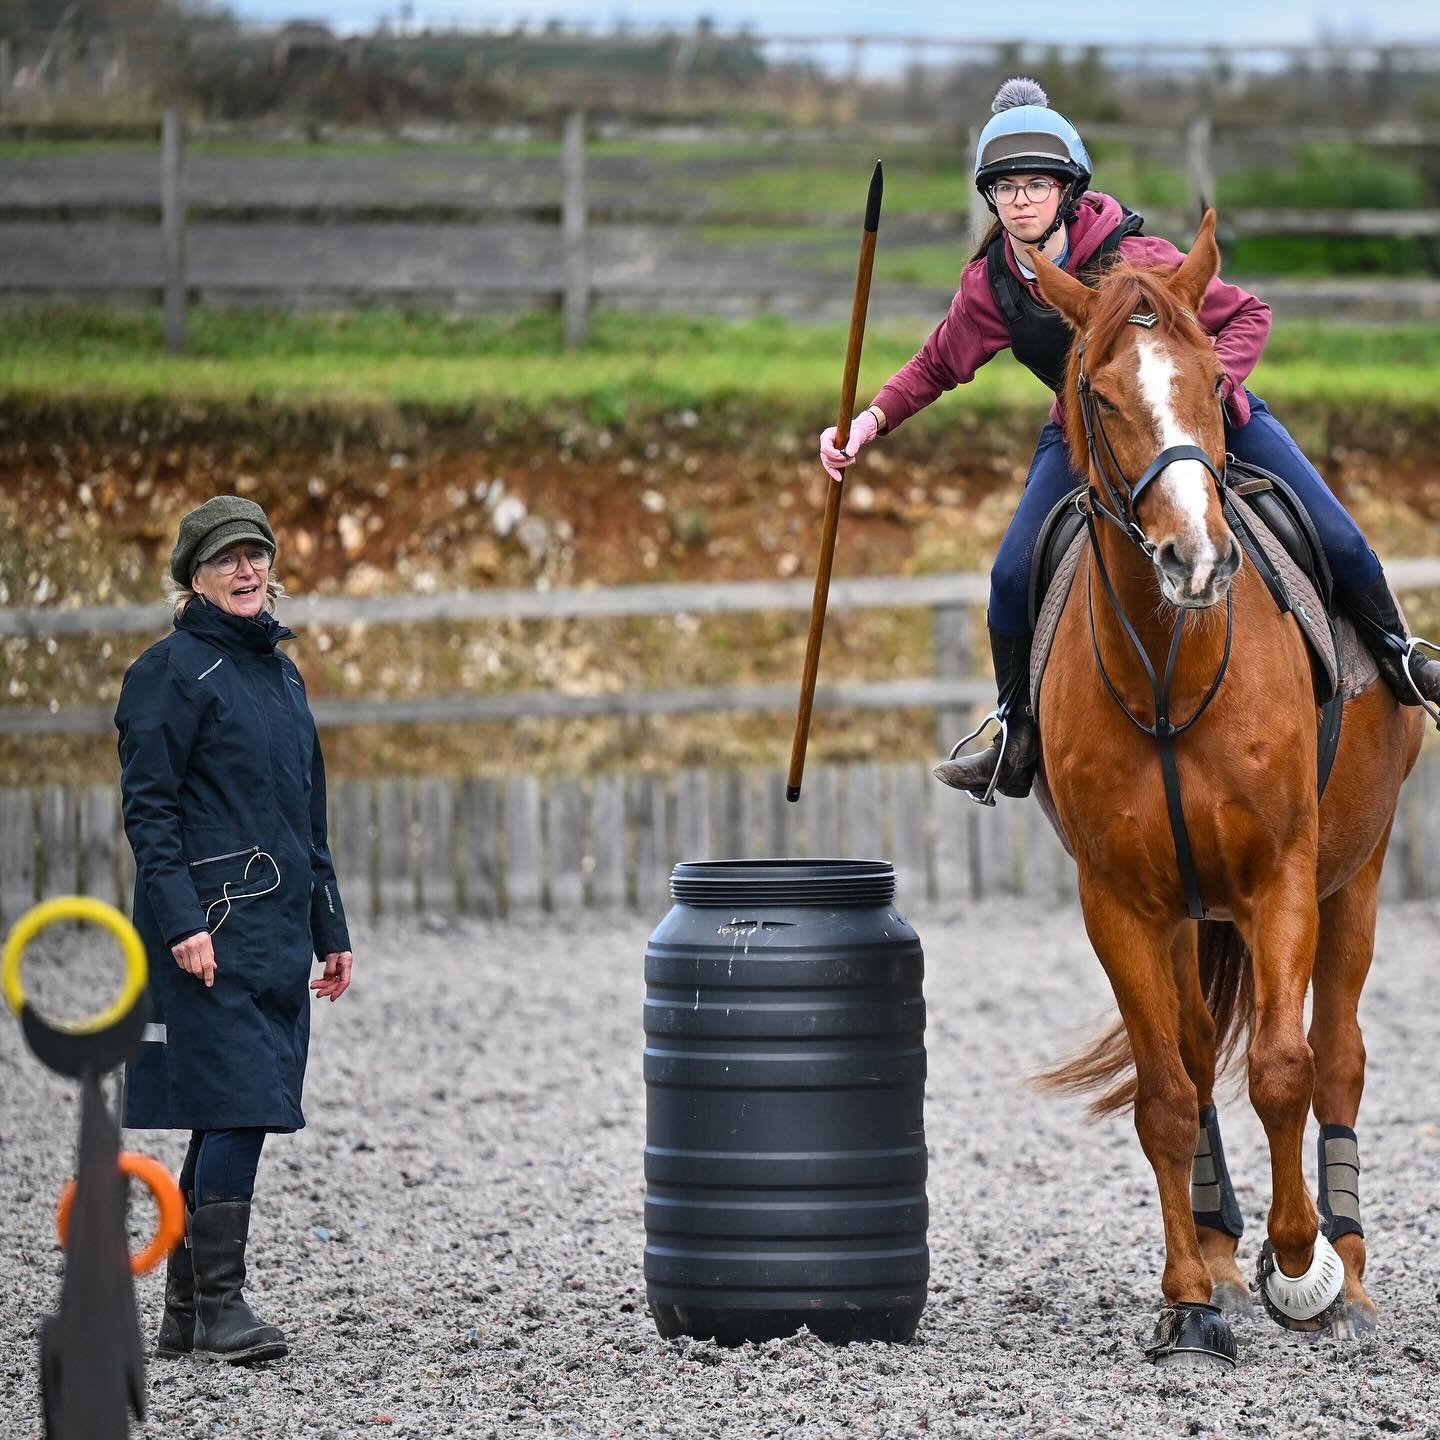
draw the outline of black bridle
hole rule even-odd
[[[1177,724],[1172,719],[1172,691],[1182,639],[1190,612],[1180,606],[1162,679],[1157,672],[1112,583],[1101,552],[1095,518],[1097,512],[1110,520],[1155,564],[1158,547],[1147,536],[1136,515],[1136,505],[1147,487],[1173,462],[1185,459],[1196,460],[1212,475],[1223,498],[1225,490],[1224,472],[1205,450],[1193,445],[1174,445],[1162,450],[1132,484],[1126,477],[1106,434],[1085,369],[1085,340],[1077,341],[1077,390],[1092,475],[1099,480],[1109,504],[1104,503],[1092,480],[1083,509],[1093,558],[1109,602],[1144,669],[1152,691],[1155,715],[1154,724],[1145,723],[1126,705],[1106,671],[1096,633],[1091,579],[1087,574],[1087,607],[1093,654],[1104,687],[1129,721],[1158,742],[1167,804],[1179,869],[1190,919],[1204,919],[1208,910],[1202,898],[1181,801],[1174,741],[1197,722],[1218,692],[1229,662],[1233,638],[1233,590],[1226,595],[1226,636],[1223,654],[1213,681],[1190,717]],[[1155,315],[1131,315],[1130,323],[1152,328],[1156,322]]]

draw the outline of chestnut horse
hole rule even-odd
[[[1358,1221],[1330,1247],[1303,1171],[1302,1145],[1308,1114],[1353,1136],[1366,1062],[1356,1008],[1372,956],[1379,878],[1401,785],[1421,747],[1422,712],[1399,707],[1383,682],[1346,704],[1341,742],[1323,799],[1317,797],[1317,712],[1310,659],[1293,619],[1282,614],[1222,517],[1222,368],[1194,317],[1220,263],[1209,211],[1184,262],[1172,274],[1116,265],[1092,289],[1033,253],[1040,291],[1075,332],[1064,391],[1068,440],[1077,469],[1091,478],[1091,546],[1072,585],[1037,699],[1043,758],[1038,794],[1076,860],[1086,930],[1112,985],[1122,1020],[1087,1052],[1041,1081],[1073,1092],[1111,1086],[1093,1105],[1097,1114],[1133,1106],[1136,1129],[1157,1181],[1165,1236],[1162,1312],[1147,1354],[1159,1363],[1234,1364],[1234,1343],[1219,1305],[1249,1304],[1235,1258],[1240,1227],[1212,1108],[1216,1072],[1246,1032],[1249,1094],[1270,1142],[1272,1197],[1258,1286],[1271,1316],[1287,1327],[1344,1335],[1373,1328],[1375,1308],[1363,1286],[1366,1252]],[[1207,919],[1187,899],[1157,740],[1131,721],[1154,725],[1160,692],[1138,650],[1142,646],[1156,677],[1174,665],[1169,710],[1182,823]],[[1196,1184],[1214,1179],[1215,1213],[1192,1214],[1192,1162],[1200,1141]],[[1313,981],[1313,1016],[1307,1039],[1302,1006]]]

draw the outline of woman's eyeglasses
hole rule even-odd
[[[253,571],[258,572],[269,569],[271,557],[268,551],[259,547],[237,551],[227,551],[208,562],[220,575],[229,575],[235,573],[242,558],[248,562]]]
[[[1058,188],[1058,182],[1052,179],[1043,177],[1031,179],[1022,185],[1007,181],[999,181],[990,188],[990,196],[998,204],[1009,204],[1015,201],[1023,189],[1024,194],[1031,202],[1040,203],[1046,200],[1054,189]]]

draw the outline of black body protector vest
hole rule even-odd
[[[1056,309],[1036,302],[1010,268],[1004,252],[1009,239],[1004,231],[987,248],[987,270],[991,291],[1007,325],[1014,357],[1057,394],[1063,383],[1073,333]],[[1079,279],[1092,286],[1117,252],[1122,238],[1142,232],[1143,216],[1124,208],[1121,222],[1104,240],[1076,274]]]

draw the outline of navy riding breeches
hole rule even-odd
[[[193,1131],[179,1179],[180,1188],[191,1210],[197,1205],[233,1201],[251,1202],[262,1147],[267,1131],[258,1127]]]
[[[1244,427],[1226,426],[1226,448],[1235,458],[1275,473],[1291,486],[1310,515],[1326,554],[1336,586],[1339,591],[1360,591],[1380,576],[1380,566],[1363,533],[1283,426],[1271,413],[1263,400],[1249,392],[1252,417]],[[1041,431],[1019,506],[999,546],[992,574],[988,617],[991,628],[1004,635],[1020,636],[1029,630],[1029,585],[1034,546],[1045,517],[1058,501],[1085,478],[1073,471],[1061,427],[1051,421]]]

